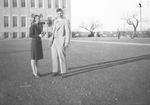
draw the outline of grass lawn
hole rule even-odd
[[[32,72],[30,64],[30,39],[5,39],[0,41],[0,105],[150,105],[150,46],[127,45],[117,44],[96,43],[80,42],[72,41],[69,48],[67,50],[67,62],[68,68],[67,72],[63,78],[61,76],[53,77],[48,74],[52,71],[51,51],[48,45],[48,40],[43,39],[43,45],[44,59],[39,61],[39,72],[42,76],[41,78],[37,79],[32,76]],[[96,39],[92,38],[76,38],[75,40],[82,40],[115,42],[139,43],[143,43],[150,44],[150,39],[120,39],[122,40],[114,39],[110,39],[100,38]]]

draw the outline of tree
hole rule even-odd
[[[90,36],[94,36],[95,30],[99,28],[99,27],[102,25],[97,22],[97,21],[93,21],[88,24],[82,23],[83,24],[79,27],[82,28],[90,32]]]
[[[124,18],[123,19],[127,21],[127,24],[133,26],[134,30],[134,32],[132,36],[131,35],[132,40],[136,35],[137,37],[136,31],[137,33],[137,28],[139,24],[139,19],[135,16],[137,15],[132,15],[132,17],[128,17]]]

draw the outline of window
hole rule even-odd
[[[17,0],[13,0],[13,7],[17,7]]]
[[[35,0],[31,0],[31,7],[34,8],[35,8]]]
[[[8,7],[9,5],[8,1],[9,2],[8,0],[4,0],[4,7]]]
[[[9,32],[4,32],[4,38],[8,38],[9,36]]]
[[[26,27],[26,16],[21,16],[21,27]]]
[[[55,0],[55,8],[59,8],[59,0]]]
[[[17,27],[17,16],[13,16],[13,27]]]
[[[52,8],[52,0],[48,0],[48,8]]]
[[[4,16],[4,27],[9,27],[9,16]]]
[[[66,8],[66,0],[62,0],[62,8]]]
[[[26,37],[26,32],[21,32],[21,36],[22,38]]]
[[[48,17],[47,20],[48,27],[52,26],[53,22],[52,21],[52,17]]]
[[[48,37],[51,37],[52,36],[52,32],[48,32]]]
[[[26,0],[21,0],[21,7],[26,7]]]
[[[43,8],[43,0],[39,0],[39,8]]]
[[[17,32],[13,32],[13,38],[17,38]]]

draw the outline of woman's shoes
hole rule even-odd
[[[37,74],[33,73],[33,76],[37,78],[40,78],[39,74]]]
[[[61,76],[63,78],[65,74],[65,73],[56,72],[52,72],[51,75],[51,76],[55,77],[53,76]],[[40,75],[37,73],[32,73],[33,76],[37,78],[40,78]]]

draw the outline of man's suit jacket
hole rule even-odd
[[[70,24],[69,20],[68,20],[64,18],[65,19],[62,19],[59,23],[57,19],[54,21],[53,30],[52,31],[52,35],[50,39],[50,43],[53,44],[55,38],[55,42],[60,45],[62,46],[66,43],[68,43],[69,45],[70,41],[70,37],[71,33]]]

